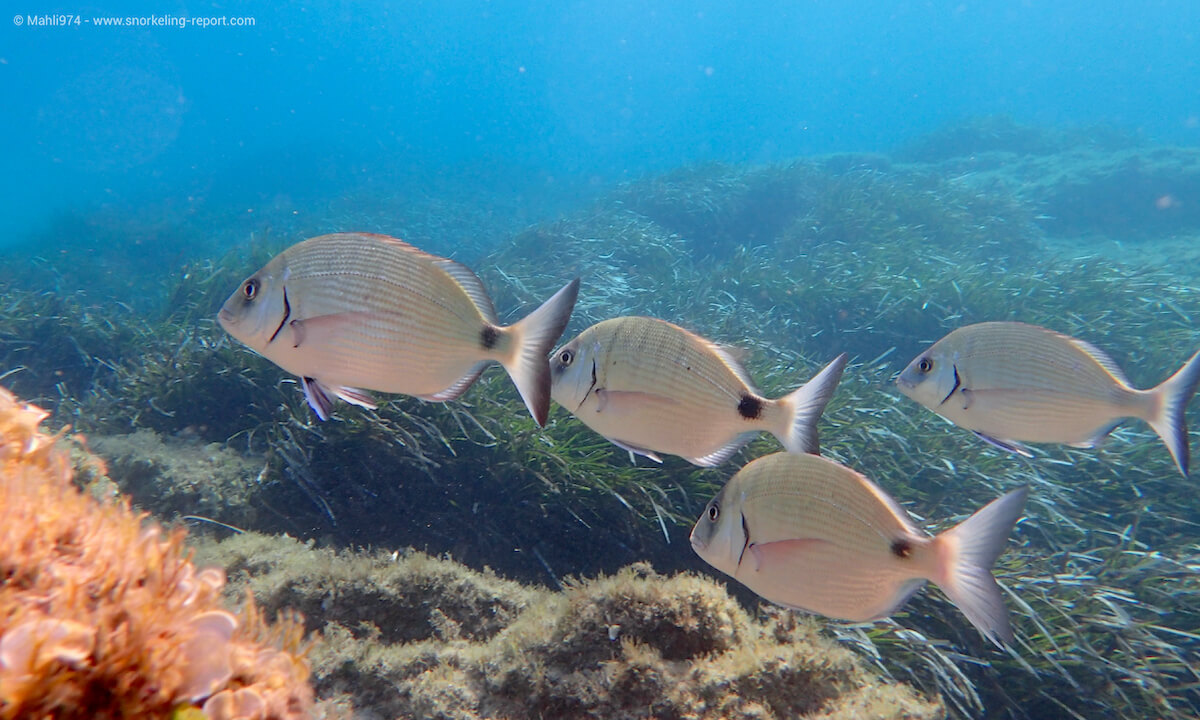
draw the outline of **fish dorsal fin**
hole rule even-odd
[[[480,311],[486,321],[494,325],[498,324],[497,315],[491,299],[478,276],[468,267],[456,261],[444,258],[440,258],[432,263],[444,271],[463,289]]]
[[[495,361],[485,360],[475,365],[449,387],[434,394],[418,396],[424,400],[442,402],[454,400],[461,396],[470,386],[476,382],[484,370]]]
[[[708,342],[709,347],[721,360],[744,384],[748,390],[755,394],[759,394],[743,364],[743,360],[749,355],[745,349]]]
[[[393,236],[377,233],[343,233],[347,236],[355,236],[377,240],[386,243],[396,245],[405,250],[432,257],[430,254],[403,240]]]
[[[399,238],[393,236],[377,233],[353,232],[349,233],[338,233],[323,237],[349,238],[356,238],[360,240],[368,240],[396,246],[403,251],[428,260],[442,260],[440,256],[434,255]]]
[[[1071,344],[1088,355],[1094,360],[1120,383],[1126,386],[1131,387],[1121,368],[1103,351],[1086,341],[1074,338],[1065,335]]]

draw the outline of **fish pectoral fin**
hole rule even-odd
[[[645,392],[613,390],[605,388],[596,388],[594,392],[597,398],[596,412],[602,412],[620,414],[638,414],[653,406],[675,406],[679,404],[677,400],[668,396]]]
[[[324,421],[328,419],[332,410],[332,401],[326,388],[316,379],[309,377],[302,377],[302,384],[305,396],[308,403],[320,420]]]
[[[1121,424],[1121,420],[1116,421],[1104,426],[1091,437],[1081,442],[1069,443],[1070,446],[1079,448],[1092,449],[1100,446],[1107,437]]]
[[[1002,450],[1028,458],[1034,457],[1032,451],[1024,445],[1015,441],[999,439],[985,434],[978,431],[971,431],[980,439],[992,446]]]
[[[748,548],[755,564],[754,571],[759,572],[769,567],[786,572],[789,565],[796,561],[799,556],[823,551],[830,545],[829,541],[816,538],[798,538],[764,543],[752,543]]]
[[[476,382],[484,370],[494,362],[489,360],[478,363],[447,388],[434,394],[417,396],[424,400],[439,402],[454,400],[461,396],[470,386]]]
[[[700,467],[710,467],[720,465],[726,461],[746,444],[758,435],[758,431],[739,434],[731,441],[708,455],[692,458],[684,458],[689,462]]]
[[[347,327],[353,324],[361,324],[371,319],[374,314],[366,312],[346,312],[344,313],[335,313],[302,319],[295,319],[288,323],[293,333],[293,344],[297,349],[303,344],[311,342],[323,343],[337,340],[341,332]]]
[[[618,447],[634,455],[639,455],[644,456],[657,463],[663,463],[662,459],[654,451],[634,445],[609,437],[605,438]]]

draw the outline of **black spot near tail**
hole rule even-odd
[[[500,333],[498,329],[490,325],[486,325],[481,332],[480,337],[481,346],[486,350],[490,350],[495,347],[500,337]]]
[[[762,399],[753,396],[749,394],[744,394],[738,405],[738,412],[744,419],[751,420],[759,419],[762,413],[764,403]]]
[[[897,539],[891,545],[891,551],[897,558],[909,558],[912,552],[912,547],[909,541],[902,539]]]

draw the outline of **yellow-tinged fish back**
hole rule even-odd
[[[1003,389],[1047,389],[1063,394],[1100,398],[1110,400],[1132,389],[1120,368],[1104,353],[1087,342],[1041,327],[1017,322],[984,322],[956,329],[933,346],[953,357],[964,373],[969,373],[969,381],[973,390]]]
[[[628,316],[601,321],[586,332],[592,335],[583,342],[595,343],[604,349],[604,359],[597,371],[599,376],[613,379],[623,389],[638,392],[652,392],[669,395],[685,405],[707,405],[716,401],[737,402],[745,392],[754,392],[745,370],[726,352],[714,343],[669,322],[650,317]]]
[[[799,529],[808,537],[840,540],[862,548],[887,553],[894,539],[903,535],[925,535],[911,521],[906,511],[876,485],[861,474],[830,459],[815,455],[776,453],[753,461],[731,481],[734,493],[745,498],[742,502],[747,517],[752,518],[754,542],[766,542],[794,538]]]
[[[315,315],[367,308],[392,311],[400,307],[426,307],[449,314],[475,329],[482,321],[495,323],[495,312],[491,302],[479,281],[470,270],[453,261],[427,253],[401,240],[387,236],[362,233],[338,233],[311,238],[284,251],[289,285],[303,283],[306,304],[310,305],[310,314]]]

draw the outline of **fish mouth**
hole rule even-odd
[[[910,390],[916,387],[916,383],[906,378],[901,375],[897,377],[895,381],[898,387]]]
[[[222,308],[218,313],[218,320],[222,326],[227,326],[234,323],[234,315],[229,310]]]

